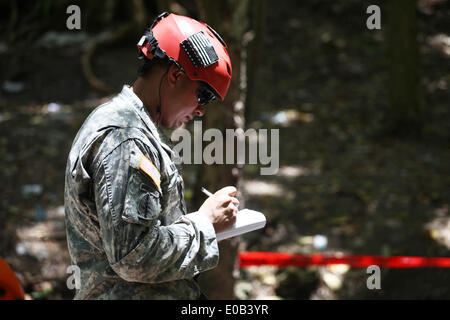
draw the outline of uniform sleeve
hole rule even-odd
[[[161,168],[155,149],[145,146],[137,140],[127,140],[117,147],[103,159],[97,166],[94,178],[94,190],[101,235],[105,252],[112,269],[124,280],[132,282],[154,283],[191,278],[199,273],[216,267],[219,259],[219,252],[214,228],[209,220],[199,213],[193,213],[181,217],[171,225],[162,226],[160,221],[161,207],[164,195],[151,178],[141,170],[133,165],[133,157],[141,153],[145,155],[154,163],[156,168]]]

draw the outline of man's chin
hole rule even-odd
[[[180,127],[183,123],[180,119],[179,121],[168,122],[164,121],[161,122],[160,125],[161,126],[167,129],[176,128]]]
[[[171,127],[174,128],[178,128],[182,126],[184,122],[181,120],[177,120],[179,121],[174,122]]]

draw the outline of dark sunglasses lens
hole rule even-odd
[[[208,88],[204,87],[200,89],[198,93],[198,104],[201,105],[206,105],[211,101],[215,99],[215,96]]]

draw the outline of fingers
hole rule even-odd
[[[228,198],[230,199],[226,199],[226,201],[222,202],[221,205],[220,204],[222,214],[229,220],[235,219],[238,209],[237,205],[232,200],[232,198]]]
[[[234,224],[236,221],[236,213],[234,213],[230,218],[230,224]]]
[[[231,186],[227,187],[221,189],[215,193],[215,199],[217,207],[216,207],[221,213],[227,224],[230,224],[230,226],[236,222],[236,216],[238,211],[239,201],[234,195],[236,194],[236,188]]]
[[[232,201],[230,201],[226,209],[227,209],[227,215],[229,216],[233,216],[235,217],[237,213],[238,209],[238,204]]]
[[[224,214],[226,218],[231,224],[235,223],[237,215],[237,210],[235,208],[231,207],[227,207],[225,212],[224,213]],[[232,204],[229,205],[232,206]]]
[[[219,199],[219,206],[223,207],[227,207],[231,205],[237,210],[237,209],[239,205],[239,201],[237,198],[224,195],[222,195]]]
[[[220,194],[225,194],[230,196],[234,196],[236,194],[237,190],[234,186],[227,186],[217,191],[215,194],[219,195]]]

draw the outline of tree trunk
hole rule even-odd
[[[254,108],[253,103],[254,99],[256,78],[258,79],[260,67],[260,61],[264,61],[264,55],[261,51],[261,47],[262,37],[266,20],[267,8],[267,0],[251,0],[251,12],[250,27],[252,31],[252,35],[249,39],[247,59],[247,89],[245,109],[245,121],[249,123],[254,115],[252,112]]]
[[[232,80],[225,102],[214,103],[208,106],[203,122],[203,130],[210,128],[216,128],[222,131],[225,138],[225,129],[232,129],[243,128],[244,123],[245,77],[241,78],[243,74],[242,65],[242,57],[243,53],[242,40],[247,27],[248,1],[211,1],[197,0],[197,4],[200,18],[217,31],[227,44],[232,64]],[[200,286],[209,299],[234,299],[234,289],[237,251],[239,242],[237,238],[219,242],[220,258],[218,267],[201,275],[199,279]],[[198,192],[202,185],[213,192],[227,185],[238,186],[241,170],[235,165],[208,165],[202,164],[199,168],[197,181],[198,185],[195,190],[194,201],[199,207],[204,200],[204,196]],[[224,148],[224,159],[226,153]]]
[[[391,120],[388,124],[393,132],[402,134],[419,133],[421,128],[424,107],[423,96],[420,80],[420,56],[418,42],[418,26],[416,13],[417,1],[413,0],[396,0],[387,2],[387,9],[388,27],[386,37],[389,63]]]

